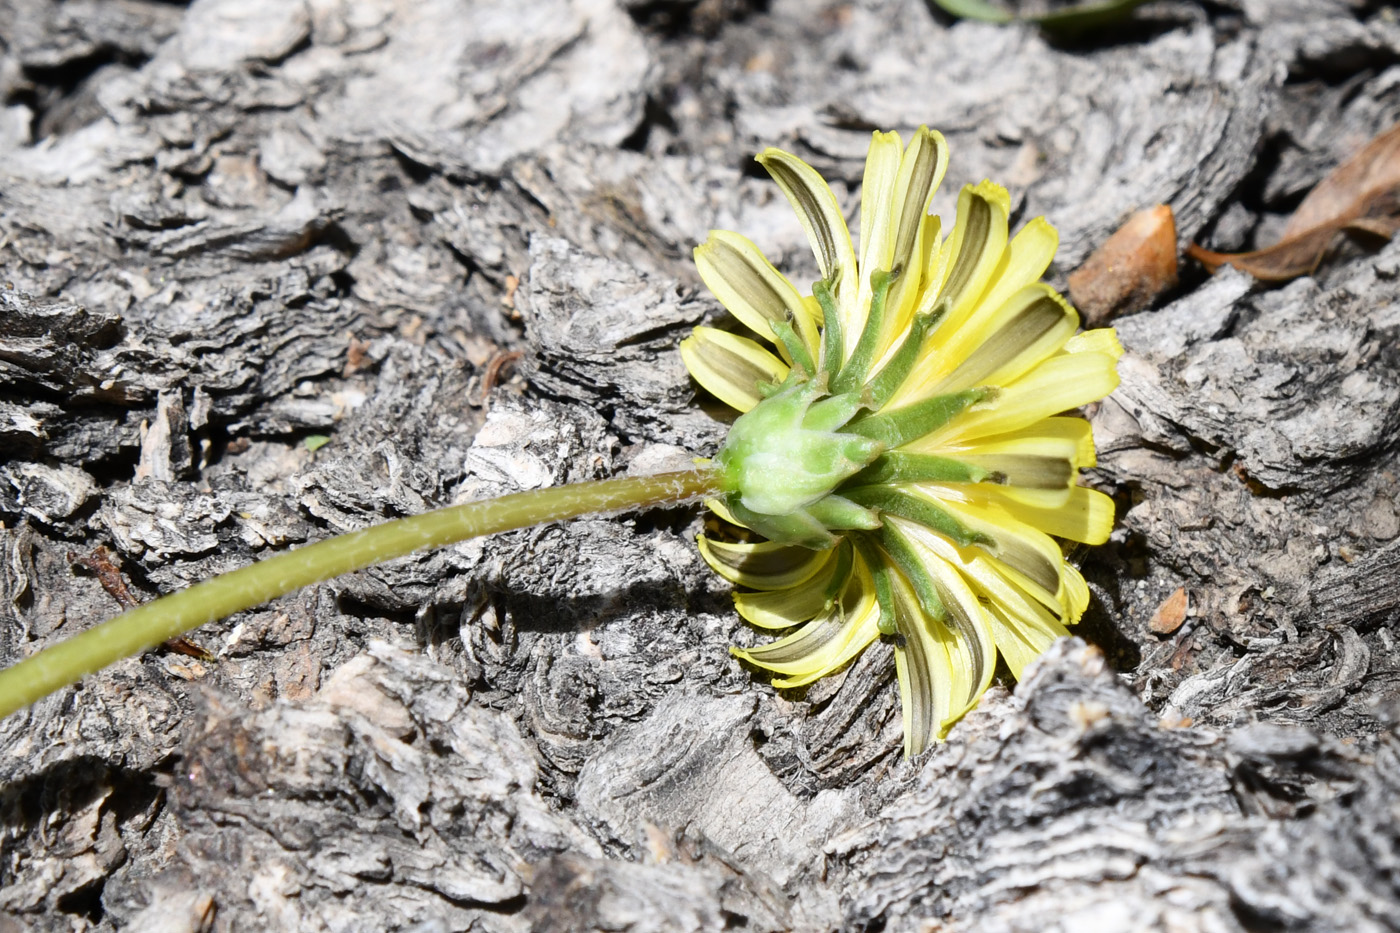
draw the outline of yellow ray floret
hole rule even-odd
[[[963,188],[951,233],[927,210],[949,162],[944,137],[921,126],[906,148],[897,133],[874,133],[863,177],[858,244],[853,244],[836,195],[815,170],[792,154],[769,148],[758,157],[796,210],[822,274],[810,291],[799,289],[741,235],[715,230],[695,252],[701,278],[750,336],[700,326],[681,346],[683,359],[701,386],[742,413],[716,459],[725,493],[712,507],[737,534],[701,537],[701,555],[736,587],[735,604],[743,618],[781,638],[734,654],[773,675],[777,688],[798,688],[844,667],[878,637],[893,642],[908,755],[919,754],[978,702],[1001,658],[1015,677],[1083,614],[1091,598],[1082,574],[1066,561],[1056,538],[1091,544],[1107,541],[1115,518],[1112,498],[1080,484],[1079,470],[1095,465],[1094,437],[1086,420],[1064,414],[1102,398],[1115,388],[1121,347],[1111,329],[1076,334],[1080,317],[1058,293],[1040,281],[1059,245],[1055,229],[1039,217],[1009,237],[1010,195],[990,181]],[[742,540],[744,526],[769,540]]]

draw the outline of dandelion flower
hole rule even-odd
[[[943,136],[921,126],[906,149],[897,133],[874,133],[863,176],[858,255],[833,192],[812,166],[772,147],[756,157],[791,201],[815,252],[822,278],[804,295],[746,237],[717,230],[694,253],[703,282],[752,335],[699,326],[680,346],[685,365],[704,388],[741,413],[715,460],[725,495],[709,504],[720,517],[766,538],[760,542],[701,537],[700,550],[712,568],[739,587],[734,596],[740,615],[758,627],[787,634],[759,647],[733,650],[737,656],[773,673],[775,687],[799,687],[839,670],[882,635],[894,643],[907,755],[916,755],[945,733],[986,691],[1000,655],[1015,676],[1081,616],[1088,602],[1087,585],[1053,538],[1095,544],[1107,540],[1113,521],[1113,500],[1077,483],[1079,470],[1096,462],[1090,425],[1063,413],[1104,397],[1116,387],[1120,348],[1112,329],[1077,334],[1079,315],[1041,279],[1058,246],[1057,233],[1040,217],[1009,238],[1006,189],[986,181],[961,190],[953,231],[946,236],[928,206],[948,163]]]

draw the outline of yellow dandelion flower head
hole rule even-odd
[[[701,386],[741,413],[715,460],[726,495],[709,503],[721,518],[766,537],[760,542],[701,537],[700,550],[711,567],[735,584],[739,614],[759,628],[789,632],[762,647],[733,650],[737,656],[773,673],[776,687],[799,687],[840,669],[880,636],[893,641],[904,719],[905,753],[914,756],[945,733],[985,693],[1000,654],[1014,676],[1080,618],[1088,602],[1087,585],[1052,536],[1093,545],[1107,540],[1113,521],[1113,500],[1078,483],[1079,470],[1096,462],[1090,425],[1063,413],[1104,397],[1116,387],[1120,346],[1112,329],[1077,334],[1079,316],[1058,293],[1040,280],[1059,245],[1055,229],[1039,217],[1009,238],[1007,191],[988,181],[961,190],[954,229],[945,237],[929,205],[948,163],[942,135],[921,127],[906,148],[897,132],[875,132],[864,169],[858,256],[835,195],[816,170],[790,153],[770,148],[757,157],[796,209],[823,276],[806,296],[744,236],[715,230],[694,254],[703,282],[752,336],[701,326],[681,344],[682,359]]]

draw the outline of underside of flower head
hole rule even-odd
[[[1121,349],[1111,329],[1077,334],[1078,314],[1041,279],[1059,244],[1054,229],[1040,217],[1008,237],[1009,195],[990,181],[962,189],[955,226],[946,237],[928,207],[948,162],[943,136],[921,126],[906,149],[897,133],[874,133],[863,179],[858,255],[832,190],[815,170],[791,154],[770,148],[757,157],[796,209],[818,261],[821,279],[804,295],[742,235],[715,230],[695,254],[705,284],[752,336],[702,326],[681,345],[683,360],[701,385],[742,414],[716,458],[727,495],[710,504],[720,517],[769,540],[700,539],[701,553],[715,570],[739,586],[735,601],[743,618],[783,637],[734,654],[775,674],[776,687],[799,687],[840,669],[882,634],[893,641],[904,716],[906,754],[918,754],[978,701],[1002,657],[1015,676],[1082,615],[1088,601],[1087,585],[1051,536],[1092,544],[1106,541],[1114,519],[1111,499],[1076,482],[1096,458],[1090,428],[1084,419],[1060,416],[1112,392]]]

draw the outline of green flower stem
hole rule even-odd
[[[0,672],[0,717],[6,716],[122,658],[138,654],[197,627],[253,607],[306,586],[425,549],[440,547],[475,537],[588,515],[674,505],[721,493],[716,472],[704,469],[573,484],[507,495],[495,499],[471,502],[388,522],[286,552],[147,603],[44,650]]]

